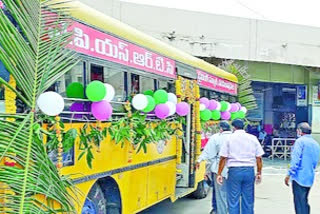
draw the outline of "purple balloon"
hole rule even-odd
[[[169,106],[165,104],[160,104],[156,106],[155,111],[155,115],[160,119],[164,119],[169,116],[170,110]]]
[[[211,110],[215,110],[218,106],[218,102],[215,100],[210,100],[209,103],[209,107],[208,105],[207,109],[213,111]]]
[[[238,107],[237,104],[233,103],[232,102],[230,112],[233,113],[233,112],[237,112],[238,111]]]
[[[94,117],[98,120],[106,120],[110,118],[112,114],[113,110],[113,109],[110,103],[105,100],[103,100],[99,102],[93,102],[91,106],[91,111]]]
[[[176,113],[181,116],[185,116],[188,115],[189,111],[190,113],[190,107],[188,103],[184,102],[181,102],[177,104],[176,107]]]
[[[76,103],[73,103],[70,107],[70,111],[73,112],[84,112],[85,107],[84,103],[74,102]],[[73,118],[78,118],[76,119],[82,118],[82,114],[75,114],[74,113]]]
[[[223,112],[221,112],[221,119],[225,120],[229,120],[231,117],[231,113],[227,111]]]
[[[204,104],[207,109],[209,105],[209,99],[205,97],[202,97],[200,100],[200,104]]]

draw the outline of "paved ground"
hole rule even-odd
[[[257,186],[256,192],[255,214],[294,214],[293,202],[291,189],[284,185],[283,181],[286,170],[286,163],[282,163],[276,167],[269,163],[264,169],[263,183]],[[199,200],[184,198],[179,200],[173,204],[168,200],[158,204],[139,214],[208,214],[210,211],[210,205],[211,195],[206,198],[207,199]],[[311,214],[320,214],[320,175],[318,174],[316,178],[316,182],[311,191],[310,196]]]

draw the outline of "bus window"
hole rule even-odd
[[[201,88],[200,91],[200,97],[207,97],[208,99],[209,95],[208,90],[204,89]]]
[[[159,80],[158,83],[158,89],[162,89],[166,91],[168,91],[168,82],[164,80]]]
[[[131,74],[131,94],[134,95],[139,93],[140,91],[140,80],[139,75],[133,74]]]
[[[74,82],[79,82],[83,84],[83,62],[79,62],[74,68],[59,79],[53,87],[55,87],[52,89],[64,97],[66,97],[66,89],[68,86],[70,84]]]
[[[155,83],[154,79],[146,77],[140,76],[140,85],[141,89],[140,92],[142,93],[147,90],[155,90]]]
[[[120,70],[110,68],[108,67],[104,67],[104,75],[103,82],[106,83],[107,83],[113,86],[115,90],[115,98],[112,100],[115,101],[119,102],[124,101],[126,101],[127,94],[127,90],[125,86],[126,84],[126,76],[125,78],[126,72],[118,71]]]
[[[102,66],[97,65],[93,64],[91,64],[91,71],[90,75],[91,77],[91,81],[97,80],[103,82],[104,82],[104,67]]]

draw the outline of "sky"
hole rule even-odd
[[[196,1],[190,0],[121,0],[127,2],[151,5],[173,8],[177,8],[186,10],[197,11],[215,14],[219,14],[240,17],[268,20],[280,22],[298,24],[320,27],[320,0],[194,0]]]

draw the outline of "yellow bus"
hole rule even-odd
[[[237,93],[237,77],[201,60],[151,37],[131,27],[105,15],[81,3],[73,1],[71,14],[74,20],[71,28],[74,32],[74,38],[69,47],[77,51],[81,57],[81,61],[73,70],[62,77],[57,82],[51,89],[65,96],[67,86],[74,82],[79,82],[85,86],[93,80],[97,80],[114,85],[116,95],[112,103],[115,109],[113,118],[118,119],[122,117],[123,110],[121,106],[133,95],[148,90],[165,89],[176,94],[179,100],[188,102],[191,106],[191,111],[185,118],[186,124],[178,124],[182,129],[181,138],[173,137],[168,142],[159,142],[147,145],[147,152],[136,153],[131,143],[127,142],[122,146],[115,143],[108,134],[101,144],[99,150],[92,150],[94,158],[90,168],[85,158],[78,159],[82,151],[79,148],[79,138],[77,138],[74,148],[64,158],[61,173],[72,177],[73,182],[82,193],[77,196],[80,202],[77,208],[77,213],[90,214],[128,214],[137,213],[165,199],[169,199],[173,202],[180,198],[193,193],[199,198],[207,196],[204,186],[205,165],[201,166],[199,170],[195,170],[195,163],[201,149],[201,131],[199,111],[199,97],[203,96],[233,101]],[[73,114],[66,111],[61,115],[67,129],[81,129],[85,123],[95,123],[92,119],[72,118],[64,115]],[[0,111],[5,111],[4,89],[1,90]],[[102,127],[110,126],[110,122],[102,122]]]

